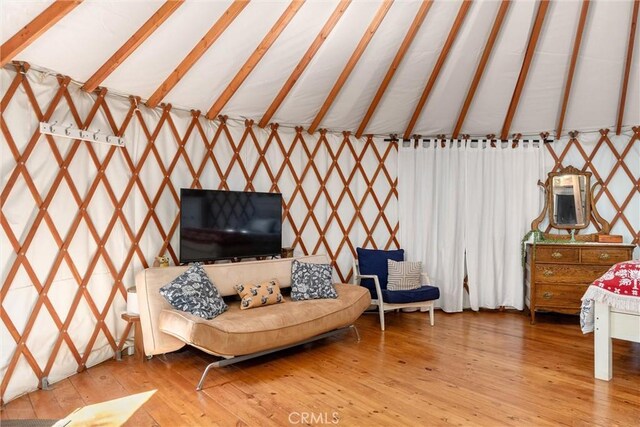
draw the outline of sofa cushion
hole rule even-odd
[[[439,288],[434,286],[421,286],[420,288],[412,290],[398,290],[400,291],[382,290],[384,303],[406,303],[426,301],[435,300],[439,298],[440,296]]]
[[[388,268],[387,261],[390,259],[396,261],[404,261],[404,249],[394,250],[380,250],[357,248],[358,262],[358,266],[360,274],[365,275],[377,275],[380,283],[381,289],[387,289],[388,277]],[[362,279],[360,284],[370,290],[372,298],[377,298],[374,283],[372,279]]]
[[[391,291],[418,289],[421,285],[422,262],[412,262],[408,261],[400,262],[388,260],[388,282],[387,289]]]
[[[240,284],[235,287],[241,299],[240,307],[242,310],[252,308],[281,303],[284,302],[277,279],[270,280],[255,284]]]
[[[227,306],[216,288],[211,282],[202,267],[200,263],[195,263],[184,272],[164,286],[159,291],[162,296],[176,309],[207,319],[213,318],[227,310]]]
[[[291,299],[295,301],[330,298],[337,298],[337,294],[333,285],[332,278],[332,266],[328,264],[306,263],[295,260],[292,262],[291,285]]]
[[[277,347],[291,345],[328,331],[350,325],[355,321],[370,304],[370,298],[367,290],[359,286],[344,284],[335,284],[338,299],[324,299],[266,306],[256,310],[241,310],[239,305],[233,305],[222,315],[209,321],[177,310],[165,309],[160,313],[159,324],[160,330],[202,350],[211,354],[228,357],[249,354],[274,348],[274,342]]]

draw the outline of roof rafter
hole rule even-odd
[[[151,108],[155,108],[164,98],[178,83],[187,73],[192,67],[216,41],[249,3],[249,0],[235,0],[218,19],[209,30],[175,69],[156,90],[147,101],[145,104]]]
[[[393,77],[415,37],[433,3],[433,0],[423,0],[423,1],[396,54],[368,109],[356,133],[356,138],[360,138],[377,107]]]
[[[455,126],[452,136],[453,139],[457,139],[465,119],[473,100],[474,96],[487,64],[499,33],[501,29],[507,12],[510,5],[510,0],[503,0],[498,11],[488,39],[485,46],[470,87]]]
[[[340,2],[323,27],[295,68],[274,99],[262,118],[259,123],[259,127],[264,128],[268,123],[306,68],[329,35],[348,7],[352,0],[341,0]]]
[[[289,23],[305,2],[305,0],[293,0],[284,12],[266,35],[253,53],[247,60],[232,80],[211,107],[206,115],[208,119],[212,120],[217,117],[222,109],[242,84]]]
[[[169,0],[164,3],[110,58],[85,82],[82,89],[88,92],[92,92],[118,67],[158,28],[169,18],[178,7],[182,5],[184,0]]]
[[[546,13],[549,5],[549,0],[540,0],[537,11],[535,21],[529,39],[525,55],[517,83],[506,115],[501,134],[501,139],[507,139],[511,124],[515,114],[527,77],[541,31]]]
[[[634,44],[635,40],[635,35],[639,9],[640,5],[640,0],[635,0],[634,3],[630,29],[629,38],[624,75],[623,83],[621,91],[619,108],[618,109],[618,113],[616,131],[616,135],[620,135],[621,131],[624,114],[625,105],[631,66],[632,62]]]
[[[409,138],[417,121],[420,116],[442,68],[448,56],[450,50],[458,35],[468,11],[472,3],[472,0],[463,0],[454,22],[430,76],[407,127],[404,134],[405,139]]]
[[[333,102],[344,85],[355,67],[391,6],[394,0],[385,0],[380,6],[374,17],[362,37],[335,83],[326,99],[309,128],[308,133],[313,134],[330,108]]]
[[[41,35],[53,26],[82,2],[82,0],[57,0],[5,42],[0,47],[0,67],[7,64],[32,43]]]
[[[590,0],[583,0],[578,26],[576,32],[570,65],[564,91],[563,99],[560,112],[556,133],[556,139],[559,139],[562,135],[562,130],[571,90],[572,82],[575,70],[585,25],[589,7],[590,5]]]

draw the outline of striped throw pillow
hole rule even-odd
[[[399,290],[409,290],[421,288],[421,282],[422,262],[407,262],[409,261],[399,262],[388,259],[388,284],[387,289],[392,291]]]

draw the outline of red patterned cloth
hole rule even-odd
[[[602,302],[607,304],[614,309],[640,314],[640,260],[633,260],[619,263],[613,266],[590,286],[582,298],[582,304],[580,316],[580,322],[583,333],[593,332],[594,326],[594,301]]]
[[[610,268],[607,272],[593,283],[593,285],[618,295],[640,297],[640,260],[633,260],[616,264]]]

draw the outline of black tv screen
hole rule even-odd
[[[281,250],[282,220],[282,195],[278,193],[268,193],[210,190],[188,189],[180,189],[180,263],[249,257],[280,255]]]

